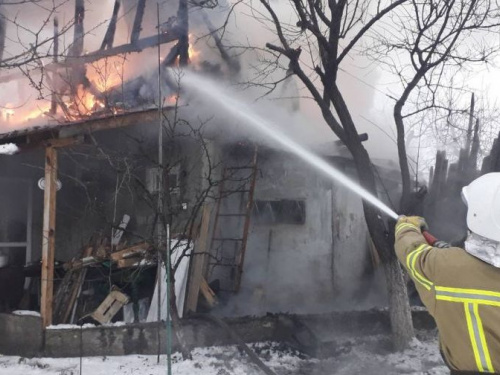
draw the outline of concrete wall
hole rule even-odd
[[[31,316],[22,316],[7,314],[0,314],[0,353],[8,355],[14,355],[33,356],[38,354],[42,351],[43,339],[41,319],[39,317]]]
[[[4,355],[62,357],[99,356],[138,354],[158,354],[158,332],[160,337],[160,353],[166,353],[166,330],[164,324],[160,326],[156,323],[131,324],[126,326],[96,327],[87,328],[53,329],[42,330],[40,317],[29,316],[17,316],[6,314],[0,314],[0,353]],[[354,337],[362,339],[371,335],[388,335],[390,331],[389,317],[385,311],[371,311],[297,316],[293,315],[270,315],[258,318],[250,317],[223,320],[245,343],[268,341],[285,342],[313,355],[320,355],[334,343],[340,345],[344,342],[351,342]],[[213,322],[198,318],[184,320],[183,331],[186,343],[192,347],[200,347],[216,345],[236,345],[235,339]],[[414,324],[417,329],[435,329],[435,323],[426,311],[413,311]],[[173,338],[173,350],[178,351],[178,344],[174,333]]]
[[[241,289],[238,294],[232,295],[222,302],[217,313],[227,316],[234,316],[254,314],[261,315],[267,312],[289,312],[301,314],[318,313],[344,308],[353,308],[368,297],[361,291],[366,290],[366,282],[373,282],[373,275],[364,276],[371,265],[368,252],[367,231],[360,199],[345,188],[337,186],[289,154],[278,152],[263,152],[259,157],[259,171],[254,200],[277,200],[281,199],[304,200],[306,207],[306,219],[303,225],[289,224],[261,225],[252,220],[245,261]]]

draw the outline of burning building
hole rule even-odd
[[[146,1],[116,1],[101,47],[93,53],[83,53],[85,1],[75,0],[74,40],[62,60],[58,51],[58,23],[54,23],[54,60],[30,72],[46,77],[46,100],[27,110],[13,106],[3,108],[0,145],[15,145],[15,155],[0,155],[2,214],[0,220],[0,279],[11,281],[0,293],[3,312],[17,309],[41,311],[44,326],[61,323],[157,320],[167,303],[161,296],[167,289],[159,259],[165,260],[170,249],[178,317],[190,311],[212,311],[224,316],[262,315],[268,312],[319,313],[351,306],[346,301],[365,301],[378,294],[376,267],[378,260],[367,232],[360,200],[353,194],[320,175],[285,152],[238,136],[228,137],[219,126],[207,126],[203,107],[189,106],[189,97],[179,89],[179,76],[166,68],[194,63],[192,68],[220,78],[238,73],[238,60],[228,54],[207,17],[203,17],[220,59],[210,63],[194,46],[188,29],[186,4],[181,0],[177,14],[156,25],[153,36],[141,37],[143,18],[147,19]],[[399,189],[397,169],[391,165],[379,168],[382,194],[393,196]],[[133,6],[124,21],[132,25],[128,42],[114,47],[115,33],[120,27],[120,6]],[[355,175],[352,159],[342,154],[329,154],[323,157],[348,174]],[[142,60],[138,56],[154,60],[149,72],[127,76],[127,65]],[[0,84],[8,84],[18,77],[16,72],[0,76]],[[157,54],[162,44],[171,47],[165,57]]]

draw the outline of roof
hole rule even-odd
[[[113,115],[86,119],[68,123],[48,123],[44,125],[29,127],[0,134],[0,144],[10,143],[14,143],[18,145],[29,144],[34,142],[57,138],[66,138],[92,132],[134,125],[140,123],[154,122],[158,120],[158,108],[153,108]],[[171,106],[163,109],[164,113],[170,110]]]

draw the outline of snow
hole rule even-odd
[[[450,372],[444,365],[440,357],[436,338],[433,334],[414,341],[409,349],[400,353],[392,353],[384,347],[387,337],[381,336],[373,336],[362,342],[344,342],[331,352],[332,357],[325,359],[312,359],[282,344],[265,342],[250,346],[277,375],[359,375],[363,374],[382,375],[410,374],[415,375],[446,375]],[[249,359],[234,346],[221,347],[199,348],[192,350],[193,360],[183,360],[178,352],[173,355],[172,374],[179,375],[257,375],[262,373]],[[103,375],[163,375],[167,373],[166,364],[166,356],[162,356],[158,365],[156,356],[131,355],[112,357],[88,357],[82,359],[82,374]],[[80,358],[25,358],[9,356],[0,356],[0,375],[80,375]]]
[[[19,150],[19,149],[16,145],[12,143],[10,143],[6,144],[0,145],[0,156],[1,154],[8,155],[12,155],[18,152]]]
[[[87,323],[80,326],[81,325],[71,324],[65,324],[51,325],[46,328],[48,329],[56,330],[61,329],[84,329],[93,328],[97,327],[97,325],[91,323]],[[123,321],[117,321],[119,322],[108,323],[104,323],[106,324],[99,325],[99,327],[121,327],[127,325],[127,323]]]
[[[15,315],[28,316],[32,316],[39,317],[41,316],[39,312],[35,311],[23,310],[16,310],[11,313]]]

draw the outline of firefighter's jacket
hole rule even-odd
[[[440,347],[445,360],[452,370],[492,373],[500,373],[500,269],[471,256],[463,249],[456,247],[442,249],[429,246],[418,228],[409,223],[401,222],[396,226],[395,239],[395,249],[400,262],[404,265],[415,284],[422,301],[435,320],[439,331]]]

